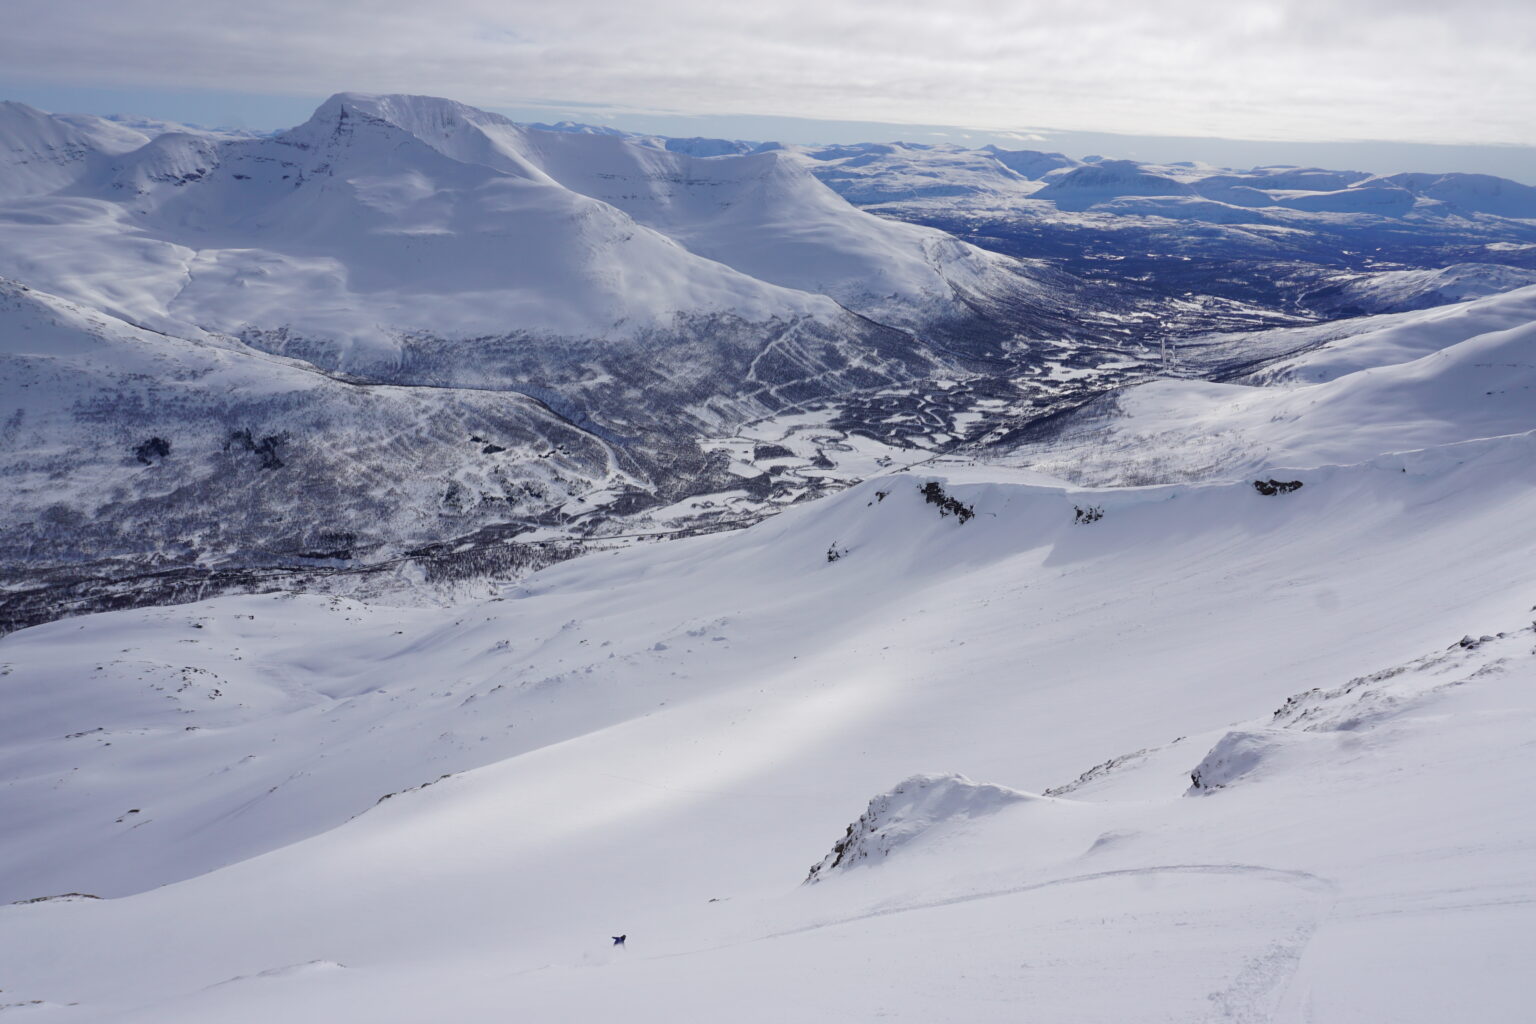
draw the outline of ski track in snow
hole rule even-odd
[[[876,910],[863,914],[816,923],[780,932],[771,933],[749,941],[766,941],[853,924],[878,918],[941,908],[1023,894],[1042,890],[1088,883],[1114,878],[1133,878],[1163,874],[1228,875],[1255,877],[1300,887],[1312,892],[1332,894],[1337,890],[1335,884],[1310,872],[1237,864],[1182,864],[1178,865],[1156,865],[1138,868],[1097,872],[983,892],[974,893]],[[703,949],[690,952],[667,954],[663,958],[697,955]]]

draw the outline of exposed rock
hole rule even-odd
[[[979,784],[959,774],[937,775],[922,774],[910,777],[886,793],[874,797],[861,817],[848,826],[845,834],[822,861],[812,867],[805,881],[809,883],[822,880],[833,869],[845,869],[867,859],[882,859],[894,850],[947,821],[973,818],[992,813],[1012,803],[1042,799],[1035,795],[992,784]]]
[[[1191,793],[1208,792],[1223,788],[1258,768],[1275,748],[1280,738],[1275,735],[1276,731],[1232,731],[1223,736],[1191,772]]]
[[[151,464],[154,459],[167,457],[171,450],[170,442],[156,435],[139,444],[134,450],[134,455],[137,461],[146,465]]]

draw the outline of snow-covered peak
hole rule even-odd
[[[579,338],[632,338],[645,331],[674,331],[679,317],[732,316],[748,323],[787,323],[808,315],[828,322],[848,316],[839,306],[907,330],[972,321],[978,303],[1014,316],[1043,300],[1035,281],[1015,262],[966,246],[943,232],[879,219],[849,205],[780,149],[702,158],[622,135],[536,130],[464,104],[437,97],[340,93],[326,100],[305,123],[271,137],[228,139],[202,133],[166,133],[130,152],[107,157],[80,143],[67,150],[72,159],[92,155],[91,164],[60,171],[30,192],[59,190],[113,204],[54,210],[92,240],[60,249],[41,269],[17,246],[11,263],[0,245],[0,272],[26,267],[33,284],[87,302],[120,290],[124,258],[138,259],[144,233],[172,248],[164,284],[135,291],[149,301],[110,305],[113,313],[178,331],[277,332],[303,338],[306,354],[329,352],[328,365],[376,371],[399,364],[402,334],[472,337],[533,332]],[[34,112],[31,136],[79,130]]]
[[[1489,214],[1520,219],[1536,219],[1536,187],[1485,174],[1454,173],[1440,174],[1406,173],[1391,176],[1380,180],[1401,187],[1430,199],[1445,203],[1460,212]]]
[[[445,98],[405,94],[337,93],[324,102],[304,125],[292,130],[295,137],[334,137],[353,134],[359,125],[391,126],[456,161],[493,168],[499,172],[546,182],[548,177],[527,160],[525,138],[528,130],[505,117]]]
[[[82,117],[66,120],[14,101],[0,101],[0,200],[47,194],[65,187],[85,174],[103,158],[130,150],[149,142],[148,137],[97,118]]]
[[[1033,198],[1053,200],[1061,209],[1081,209],[1112,198],[1124,196],[1185,196],[1194,193],[1189,184],[1152,172],[1136,162],[1125,160],[1105,160],[1092,164],[1075,167],[1065,167],[1048,174],[1046,187],[1035,193]]]
[[[1061,153],[1027,150],[1010,151],[990,146],[986,148],[998,162],[1025,177],[1034,180],[1043,180],[1050,172],[1077,166],[1079,162]]]
[[[124,192],[130,195],[147,195],[159,186],[179,187],[203,180],[218,167],[222,159],[221,148],[217,140],[208,136],[182,133],[166,133],[156,137],[143,146],[114,160],[106,177],[107,193]]]

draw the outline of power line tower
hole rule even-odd
[[[1171,342],[1166,335],[1160,338],[1161,371],[1165,376],[1174,376],[1177,366],[1177,359],[1176,344]]]

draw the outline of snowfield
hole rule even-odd
[[[1414,313],[1359,318],[1319,328],[1272,331],[1280,338],[1257,338],[1255,348],[1301,349],[1297,354],[1269,361],[1238,383],[1169,379],[1111,394],[1080,409],[1044,443],[1025,445],[1001,461],[1093,483],[1149,483],[1180,479],[1230,479],[1260,474],[1274,468],[1357,462],[1385,452],[1418,450],[1529,430],[1536,405],[1536,286]]]
[[[1023,1005],[1054,1020],[1167,1019],[1443,1020],[1458,1007],[1507,1020],[1531,997],[1523,970],[1536,824],[1517,812],[1536,774],[1521,737],[1532,723],[1536,639],[1525,611],[1536,578],[1529,467],[1536,436],[1526,433],[1307,473],[1303,490],[1266,498],[1245,482],[1085,491],[991,469],[881,478],[742,532],[581,559],[544,571],[478,608],[401,610],[319,598],[250,597],[60,621],[0,641],[7,700],[4,877],[7,995],[42,1002],[58,1020],[420,1020],[710,1018],[726,1003],[742,1019],[1015,1020]],[[908,812],[905,842],[801,884],[872,797],[917,772],[963,772],[999,797],[927,799]],[[976,511],[964,524],[917,493],[927,478]],[[1073,506],[1102,507],[1101,520],[1075,525]]]

